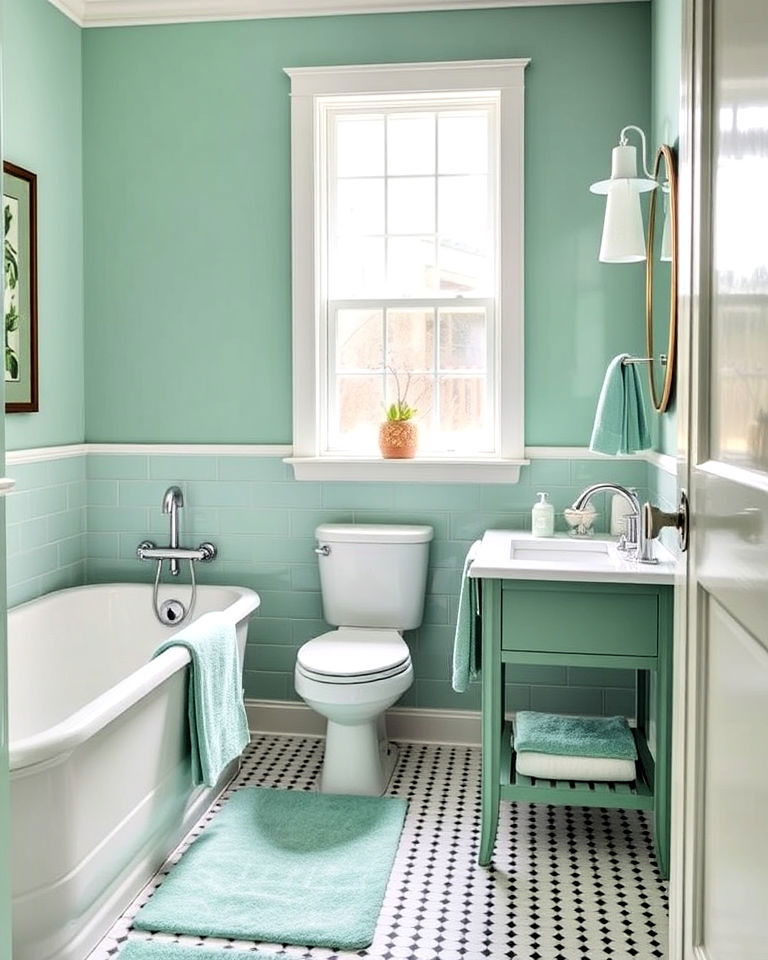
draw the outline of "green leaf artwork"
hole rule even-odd
[[[18,283],[19,277],[18,240],[18,202],[6,196],[4,206],[4,285],[5,339],[5,381],[17,381],[19,377],[18,333],[19,327]]]

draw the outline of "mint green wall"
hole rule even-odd
[[[682,57],[682,0],[652,0],[652,144],[667,143],[677,148],[679,135],[680,90]],[[675,454],[677,449],[676,436],[676,416],[674,399],[667,413],[658,417],[655,447],[665,453]]]
[[[679,133],[680,89],[682,58],[682,0],[652,0],[652,108],[653,138],[655,143],[665,143],[677,146]]]
[[[641,350],[642,277],[639,271],[597,263],[603,203],[588,192],[588,184],[608,172],[611,149],[622,124],[650,122],[650,9],[647,2],[375,16],[273,20],[87,30],[83,38],[86,265],[86,437],[93,442],[289,442],[291,438],[289,87],[281,68],[292,65],[531,56],[526,77],[526,323],[527,443],[532,444],[585,444],[589,439],[596,399],[607,362],[616,352]]]
[[[14,414],[6,417],[7,447],[11,449],[80,442],[84,437],[82,155],[81,30],[46,0],[3,0],[4,158],[35,172],[38,177],[38,255],[40,412],[36,414]]]

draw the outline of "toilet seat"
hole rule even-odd
[[[408,670],[411,664],[409,648],[396,630],[365,628],[343,627],[310,640],[301,647],[297,656],[297,669],[306,677],[320,682],[337,684],[352,683],[366,683],[395,676]]]

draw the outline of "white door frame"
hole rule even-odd
[[[701,396],[700,385],[708,383],[709,357],[709,326],[700,322],[702,315],[708,315],[710,283],[709,244],[711,220],[710,151],[711,87],[711,7],[705,0],[683,0],[683,16],[679,159],[679,244],[677,407],[678,488],[691,492],[691,464],[702,460],[701,439],[708,436],[708,398]],[[694,815],[701,769],[700,754],[702,737],[700,692],[704,676],[698,646],[689,639],[695,636],[701,612],[696,592],[688,589],[689,561],[696,548],[696,523],[692,524],[690,549],[678,567],[675,592],[674,721],[673,719],[669,960],[706,960],[698,947],[691,952],[685,945],[696,943],[701,918],[696,913],[701,900],[698,887],[701,838],[697,833],[698,818]],[[691,515],[695,516],[697,504],[691,499]]]

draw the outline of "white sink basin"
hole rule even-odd
[[[553,580],[568,581],[673,583],[675,568],[674,558],[659,544],[654,542],[654,550],[659,561],[655,564],[638,563],[633,556],[618,550],[615,540],[605,537],[590,539],[579,539],[561,535],[550,538],[534,538],[531,534],[519,531],[488,530],[475,549],[470,575],[474,577],[498,579]]]
[[[511,537],[509,541],[509,560],[530,563],[566,564],[592,567],[596,565],[614,566],[617,559],[615,546],[607,541],[588,541],[580,540],[519,538]]]

